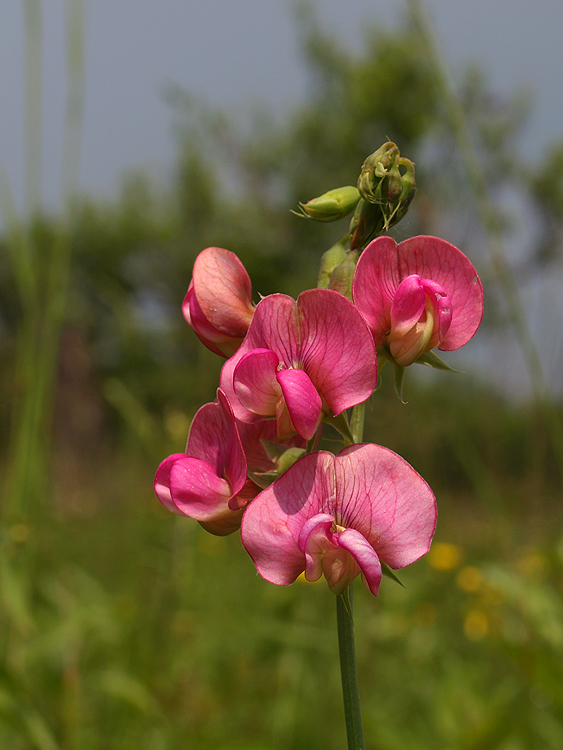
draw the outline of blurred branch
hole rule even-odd
[[[407,0],[411,14],[435,73],[435,80],[449,119],[452,132],[460,154],[479,218],[484,228],[495,273],[507,304],[510,318],[520,344],[531,379],[535,397],[550,436],[560,475],[563,480],[563,428],[547,387],[540,358],[523,313],[523,305],[509,265],[496,210],[470,136],[467,120],[459,99],[455,92],[440,46],[434,34],[423,0]]]
[[[10,459],[6,485],[7,502],[2,511],[8,516],[21,516],[36,508],[47,489],[49,456],[51,443],[50,428],[59,351],[59,338],[65,312],[70,268],[71,192],[77,180],[84,91],[82,0],[68,0],[66,8],[68,80],[62,189],[66,199],[66,220],[60,223],[47,242],[32,232],[40,213],[42,119],[41,114],[42,86],[42,28],[39,0],[25,0],[26,44],[26,214],[23,226],[18,219],[7,180],[3,180],[1,197],[9,231],[8,240],[21,300],[22,314],[17,343],[17,359],[15,371],[16,392],[10,440]]]

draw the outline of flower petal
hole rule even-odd
[[[371,592],[377,593],[381,577],[380,560],[395,568],[405,567],[428,551],[435,527],[436,509],[434,496],[422,478],[400,457],[388,449],[370,444],[349,446],[336,457],[323,451],[306,455],[297,461],[269,487],[257,496],[245,511],[241,529],[243,544],[253,559],[260,575],[274,583],[288,586],[304,569],[312,580],[318,577],[320,565],[332,591],[339,594],[360,571]]]
[[[194,331],[201,342],[209,349],[220,356],[225,357],[232,356],[238,349],[243,339],[242,337],[235,338],[223,333],[213,326],[206,317],[196,299],[192,279],[182,305],[182,309],[184,317]]]
[[[382,574],[381,562],[377,553],[372,546],[365,538],[362,534],[354,529],[349,528],[338,534],[337,540],[340,547],[348,551],[358,565],[363,575],[364,580],[373,595],[378,595]]]
[[[374,344],[368,327],[356,308],[348,299],[336,291],[325,289],[316,289],[303,292],[297,302],[299,317],[301,366],[309,376],[313,384],[335,415],[350,407],[367,400],[374,391],[377,379],[377,368]]]
[[[217,476],[213,467],[203,460],[189,456],[184,456],[175,461],[170,471],[170,490],[173,501],[176,506],[183,514],[200,521],[212,521],[219,515],[233,512],[227,507],[231,496],[231,488],[226,480]]]
[[[452,318],[447,334],[439,348],[443,350],[455,350],[465,344],[475,333],[481,321],[483,313],[483,290],[481,282],[474,267],[467,257],[455,246],[442,239],[428,236],[420,236],[406,239],[398,245],[397,250],[401,278],[416,272],[421,278],[434,280],[445,289],[451,302]]]
[[[392,238],[386,236],[378,238],[369,244],[359,257],[354,274],[353,283],[353,298],[356,306],[366,320],[373,335],[376,347],[380,345],[384,337],[389,333],[391,326],[390,313],[395,293],[402,279],[399,272],[397,253],[397,245]]]
[[[308,519],[325,510],[327,497],[334,493],[334,455],[324,451],[305,455],[294,464],[269,487],[259,494],[247,507],[242,520],[241,533],[243,545],[252,558],[260,575],[267,580],[278,585],[289,585],[306,569],[305,555],[299,546],[299,537],[302,527]]]
[[[293,424],[297,433],[307,440],[312,439],[322,419],[322,400],[306,372],[299,369],[285,369],[277,372],[277,380],[280,386]]]
[[[209,247],[199,253],[194,263],[193,276],[194,291],[198,304],[209,324],[222,333],[228,336],[237,338],[245,335],[253,316],[251,281],[242,263],[235,254],[223,248]]]
[[[241,357],[235,368],[233,376],[233,384],[235,393],[243,407],[260,416],[274,416],[276,412],[276,404],[281,395],[281,390],[276,378],[279,357],[269,349],[259,348],[252,350]]]
[[[416,274],[412,274],[401,281],[394,296],[391,308],[391,329],[394,335],[403,335],[411,329],[418,321],[425,310],[426,298],[425,291],[420,282],[420,277]]]
[[[323,572],[322,560],[325,553],[332,543],[329,537],[329,533],[334,521],[333,517],[325,513],[320,513],[307,520],[301,529],[298,538],[298,546],[305,556],[305,575],[306,579],[312,582],[317,580],[322,576]]]
[[[451,325],[452,315],[452,305],[446,290],[440,285],[432,280],[426,279],[421,279],[421,284],[424,289],[427,299],[431,301],[434,311],[435,324],[428,350],[441,345]]]
[[[262,299],[258,304],[255,311],[252,323],[244,343],[244,352],[259,348],[265,348],[270,349],[278,355],[279,361],[283,362],[287,367],[299,367],[300,341],[296,302],[289,296],[281,294],[272,294]]]
[[[405,240],[397,245],[390,237],[379,237],[369,244],[360,257],[354,274],[353,287],[354,302],[366,320],[374,337],[375,342],[378,347],[391,329],[391,309],[396,291],[403,280],[416,273],[425,282],[432,282],[444,289],[450,302],[449,310],[443,303],[444,321],[438,322],[442,330],[448,329],[438,347],[443,350],[453,350],[462,346],[473,336],[481,321],[483,312],[483,291],[481,282],[474,267],[466,256],[455,246],[439,238],[427,236],[419,236]],[[446,326],[445,318],[451,314],[450,326]]]
[[[162,461],[156,473],[154,484],[155,493],[162,504],[169,510],[176,514],[181,514],[181,512],[174,503],[170,491],[170,472],[172,467],[177,460],[186,456],[182,453],[171,455]]]
[[[247,466],[244,451],[230,404],[224,393],[218,388],[217,395],[217,401],[203,405],[195,415],[191,426],[186,449],[186,454],[199,459],[212,466],[218,477],[226,477],[231,488],[231,494],[237,494],[245,483],[247,474]]]
[[[430,546],[436,523],[436,503],[433,493],[423,478],[401,457],[386,447],[366,443],[347,447],[337,455],[335,469],[337,494],[336,499],[336,522],[346,528],[354,528],[362,534],[377,553],[379,558],[393,568],[398,569],[410,564],[426,553]]]

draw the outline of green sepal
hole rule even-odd
[[[320,265],[317,288],[329,288],[331,276],[336,267],[340,265],[345,259],[347,254],[345,248],[350,236],[346,234],[336,243],[323,254]]]
[[[276,463],[280,457],[287,449],[285,446],[282,446],[266,439],[262,438],[260,441],[265,451],[267,456],[272,462]]]
[[[439,370],[457,373],[462,373],[462,371],[454,369],[445,362],[432,350],[421,355],[414,363],[425,365]]]
[[[345,296],[351,301],[353,301],[352,294],[352,283],[355,269],[360,253],[358,250],[352,250],[347,253],[343,261],[335,268],[331,274],[328,288],[339,292]]]
[[[287,470],[287,469],[307,452],[304,448],[292,447],[284,451],[277,461],[276,468],[280,474]]]
[[[260,487],[264,489],[271,484],[306,452],[304,448],[292,447],[289,448],[280,446],[268,440],[261,440],[262,444],[266,452],[269,459],[275,464],[275,468],[266,472],[258,472],[248,471],[248,477]]]
[[[266,489],[268,487],[279,477],[279,473],[275,471],[267,472],[254,472],[250,470],[248,472],[248,478],[252,480],[256,485],[262,489]]]
[[[384,367],[387,362],[390,361],[386,349],[380,348],[377,352],[377,365],[378,371],[376,385],[374,391],[374,393],[378,391],[381,387],[383,382],[381,374]]]
[[[292,447],[283,451],[276,462],[276,468],[267,472],[258,472],[248,471],[248,477],[263,489],[268,488],[271,484],[306,452],[303,448]]]
[[[332,413],[324,417],[324,422],[334,427],[343,437],[347,445],[352,445],[354,441],[346,414],[343,412],[339,415],[335,417]]]
[[[396,394],[399,399],[403,405],[407,403],[403,397],[403,392],[404,374],[406,368],[394,363],[394,386]]]
[[[405,588],[405,587],[390,567],[387,564],[380,560],[381,567],[382,571],[382,574],[391,579],[397,583],[402,587]]]

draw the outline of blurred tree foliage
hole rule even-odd
[[[150,448],[152,431],[158,444],[162,414],[193,413],[199,404],[213,397],[221,363],[201,347],[181,316],[180,306],[190,280],[193,261],[199,251],[210,244],[225,247],[239,254],[253,281],[255,298],[278,290],[294,295],[315,283],[320,254],[346,229],[310,223],[291,214],[289,208],[339,184],[354,184],[365,156],[389,138],[398,143],[403,154],[416,161],[419,191],[408,217],[396,230],[397,238],[420,233],[441,233],[473,255],[479,253],[479,233],[457,155],[419,38],[407,22],[399,30],[370,29],[361,50],[349,51],[320,28],[310,8],[300,6],[303,51],[311,82],[307,101],[280,122],[258,113],[246,127],[175,87],[168,92],[178,139],[178,152],[171,186],[157,189],[146,175],[129,176],[117,201],[109,204],[83,199],[77,202],[71,229],[72,260],[70,294],[62,343],[58,401],[60,414],[83,410],[92,419],[92,446],[121,426]],[[560,256],[562,221],[560,171],[552,157],[536,169],[519,163],[513,156],[527,107],[520,93],[505,102],[490,94],[482,75],[469,69],[459,87],[490,183],[498,192],[511,186],[523,191],[545,221],[539,241],[529,254],[529,265],[554,263]],[[9,264],[1,264],[0,344],[4,353],[1,374],[4,397],[0,416],[5,424],[9,418],[11,359],[18,331],[19,305]],[[39,248],[48,246],[57,230],[57,219],[37,218],[35,240]],[[489,272],[484,261],[479,268],[485,280]],[[83,377],[83,387],[66,381]]]
[[[362,50],[344,50],[304,7],[299,20],[311,85],[307,101],[280,122],[258,113],[247,126],[174,87],[168,93],[179,141],[172,185],[157,188],[145,174],[128,177],[115,203],[76,200],[68,238],[72,258],[69,296],[61,336],[54,410],[54,496],[28,516],[0,526],[0,747],[28,750],[119,748],[261,750],[340,747],[344,743],[331,596],[324,586],[274,587],[259,579],[235,535],[219,541],[188,520],[161,509],[150,487],[155,468],[164,455],[182,449],[194,410],[214,396],[222,361],[202,347],[181,316],[181,305],[198,251],[215,244],[236,251],[251,275],[255,298],[276,291],[293,294],[315,285],[320,255],[346,228],[300,220],[288,210],[330,188],[355,182],[364,158],[390,138],[417,164],[418,194],[407,217],[394,232],[398,239],[419,233],[442,234],[473,256],[486,283],[492,278],[486,258],[478,257],[481,241],[472,200],[421,45],[408,23],[396,31],[368,30]],[[431,385],[408,380],[409,407],[399,405],[387,380],[367,409],[367,436],[403,454],[426,478],[439,498],[440,519],[434,553],[404,572],[405,590],[387,581],[379,601],[357,588],[358,649],[367,737],[380,748],[557,749],[563,745],[563,634],[561,610],[563,547],[552,543],[560,528],[560,492],[548,436],[532,405],[506,404],[475,379],[432,372]],[[537,218],[538,229],[520,267],[525,278],[560,262],[563,233],[563,145],[531,166],[514,155],[527,104],[520,94],[505,102],[492,95],[482,74],[469,69],[458,85],[490,187],[517,192]],[[6,434],[14,393],[14,358],[24,310],[5,237],[0,244],[0,429]],[[29,229],[41,272],[61,231],[61,220],[37,216]],[[499,323],[492,285],[488,286],[487,325]],[[510,215],[499,217],[509,229]]]

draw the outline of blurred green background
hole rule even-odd
[[[396,749],[525,750],[563,747],[563,667],[562,404],[549,396],[518,290],[518,277],[560,273],[563,220],[563,140],[530,165],[514,149],[528,113],[523,99],[493,97],[481,72],[470,68],[450,90],[416,3],[411,3],[412,16],[395,32],[374,31],[362,55],[347,53],[304,14],[303,54],[317,86],[308,102],[279,122],[260,117],[241,130],[227,115],[177,88],[167,92],[179,141],[173,181],[163,188],[144,173],[125,178],[119,200],[104,203],[79,196],[73,189],[83,67],[79,19],[69,56],[69,111],[66,155],[67,207],[58,217],[35,212],[24,221],[18,219],[6,182],[1,183],[4,230],[0,242],[0,393],[2,508],[0,572],[0,748],[17,750],[173,749],[214,750],[336,750],[345,744],[333,597],[324,583],[276,587],[259,579],[236,534],[220,540],[161,508],[151,488],[155,470],[164,456],[183,449],[192,416],[201,404],[214,398],[221,361],[202,347],[180,315],[195,255],[210,244],[238,253],[253,279],[254,298],[279,290],[294,295],[315,284],[320,254],[345,232],[345,226],[312,224],[289,213],[298,203],[339,185],[354,184],[364,158],[389,138],[417,165],[418,192],[407,218],[393,232],[397,239],[421,233],[440,234],[470,255],[486,286],[486,317],[462,361],[464,374],[408,371],[405,406],[395,398],[387,371],[368,407],[366,438],[397,450],[426,478],[438,498],[439,520],[433,551],[401,574],[405,589],[385,579],[378,600],[356,585],[356,633],[367,748]],[[509,397],[491,365],[499,339],[519,348],[532,386],[525,398]],[[516,269],[506,262],[505,245],[518,217],[506,195],[520,195],[537,223],[535,239]],[[34,92],[29,86],[28,158],[33,165]],[[30,82],[40,62],[30,59]],[[28,15],[29,40],[37,32]]]

